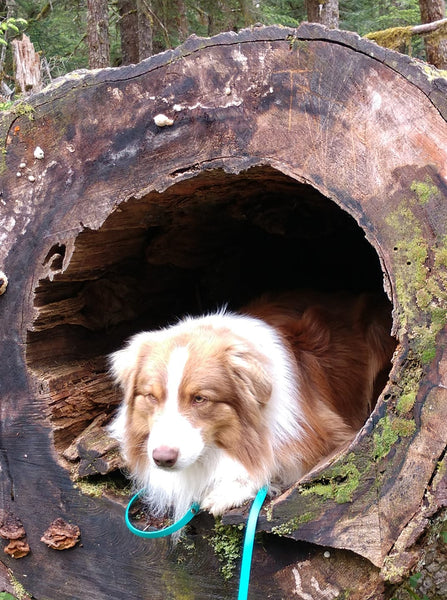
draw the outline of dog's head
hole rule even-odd
[[[262,453],[266,423],[264,407],[271,395],[271,383],[264,364],[265,360],[249,342],[223,326],[216,327],[207,321],[190,319],[185,323],[164,330],[139,334],[130,340],[125,348],[111,356],[112,374],[123,390],[124,398],[120,411],[112,427],[113,432],[120,440],[127,461],[132,472],[139,476],[151,469],[161,469],[172,472],[184,469],[205,460],[210,449],[220,448],[239,461],[250,471],[254,471]]]

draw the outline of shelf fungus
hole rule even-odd
[[[63,518],[58,518],[52,522],[41,538],[41,541],[51,548],[58,550],[65,550],[74,547],[79,542],[80,536],[80,530],[78,526],[67,523]]]
[[[4,510],[0,510],[0,537],[9,541],[8,545],[4,548],[4,552],[17,560],[29,554],[30,548],[26,539],[26,533],[22,523],[16,516],[9,512]]]

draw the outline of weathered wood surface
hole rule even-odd
[[[30,38],[24,33],[21,39],[16,39],[12,41],[14,61],[15,80],[19,93],[24,96],[41,91],[42,87],[40,55],[35,50]]]
[[[383,283],[393,302],[394,330],[400,342],[391,377],[377,406],[355,443],[340,458],[273,501],[261,519],[261,528],[284,536],[268,534],[256,550],[250,598],[337,598],[389,598],[391,584],[409,572],[417,559],[421,535],[447,503],[445,459],[447,406],[446,306],[447,268],[447,81],[427,66],[349,34],[304,24],[296,30],[271,27],[220,35],[210,40],[191,38],[183,46],[133,66],[72,74],[1,117],[0,266],[10,281],[0,300],[1,356],[0,503],[8,518],[22,522],[31,554],[17,562],[5,554],[2,561],[33,598],[52,600],[79,598],[235,598],[236,581],[224,582],[208,540],[211,522],[203,515],[185,545],[171,551],[166,541],[145,542],[126,532],[123,520],[124,496],[114,496],[101,475],[116,466],[116,453],[104,438],[95,436],[119,400],[106,375],[105,355],[141,326],[158,326],[185,312],[199,312],[226,302],[235,305],[270,287],[298,287],[380,289]],[[80,544],[59,553],[40,542],[44,533],[57,518],[80,528]],[[96,485],[74,484],[96,470]],[[240,510],[227,515],[226,521],[241,521]]]

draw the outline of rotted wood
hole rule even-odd
[[[228,303],[232,309],[268,289],[311,287],[322,289],[386,290],[393,304],[394,333],[400,341],[390,376],[374,410],[353,444],[267,504],[260,520],[263,540],[255,549],[250,598],[390,598],[393,588],[417,565],[427,533],[446,505],[447,337],[446,333],[447,277],[447,82],[436,70],[348,33],[305,24],[296,29],[269,27],[224,34],[211,39],[190,38],[183,46],[133,66],[72,74],[1,115],[0,264],[4,292],[0,297],[2,359],[0,363],[0,495],[3,521],[22,524],[31,552],[19,562],[6,552],[0,582],[9,594],[14,580],[24,586],[30,597],[39,599],[184,597],[225,599],[236,597],[238,562],[231,580],[222,577],[222,549],[226,536],[207,515],[199,515],[184,542],[172,549],[166,540],[146,542],[127,533],[122,517],[130,489],[109,482],[123,464],[105,428],[120,399],[107,374],[107,356],[135,331],[172,322],[181,314],[202,312]],[[70,540],[82,540],[67,551],[57,553],[40,540],[54,523],[77,526]],[[239,525],[246,518],[247,506],[224,515],[223,523]],[[56,525],[55,538],[64,538]]]
[[[17,87],[22,95],[28,96],[32,93],[39,92],[42,88],[41,69],[40,56],[35,50],[30,38],[24,33],[21,39],[16,39],[12,41],[14,61],[15,79]]]

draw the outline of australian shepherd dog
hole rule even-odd
[[[352,440],[367,418],[386,380],[395,344],[390,334],[391,321],[389,304],[371,295],[327,294],[290,294],[258,300],[237,314],[225,310],[199,317],[188,317],[168,328],[140,333],[131,338],[125,347],[111,355],[111,373],[122,389],[124,399],[111,426],[111,432],[120,442],[124,458],[137,484],[146,490],[146,499],[154,512],[163,513],[171,506],[177,519],[196,501],[215,516],[254,497],[261,486],[277,491],[295,482],[325,457]]]

